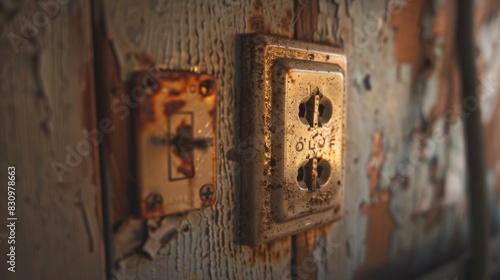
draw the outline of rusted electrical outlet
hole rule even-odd
[[[132,91],[138,102],[136,123],[137,135],[137,156],[139,192],[142,217],[148,218],[188,211],[212,205],[216,200],[215,184],[216,164],[215,160],[216,146],[216,86],[214,77],[210,75],[187,72],[169,71],[149,71],[142,72],[135,76]]]
[[[241,156],[242,169],[241,222],[243,243],[255,245],[341,219],[343,214],[344,189],[345,117],[346,91],[345,80],[346,58],[340,50],[330,47],[260,35],[243,35],[242,40],[242,69],[241,122],[241,145],[252,151],[251,156]]]

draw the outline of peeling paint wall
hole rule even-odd
[[[220,129],[218,193],[222,194],[212,209],[189,213],[180,226],[189,225],[160,250],[158,258],[152,261],[137,256],[130,258],[125,267],[116,271],[132,277],[154,279],[168,275],[195,276],[268,278],[277,277],[308,279],[323,279],[333,276],[340,279],[361,278],[400,278],[418,275],[463,252],[468,238],[465,189],[465,150],[454,39],[456,14],[453,0],[429,1],[420,0],[394,1],[301,0],[297,1],[261,1],[243,2],[219,1],[209,4],[194,1],[178,2],[153,1],[151,6],[119,1],[105,1],[106,27],[118,64],[122,84],[132,72],[152,65],[169,69],[196,69],[215,75],[221,88],[219,92],[218,117]],[[346,201],[345,217],[342,221],[259,247],[253,248],[238,245],[238,165],[237,128],[234,121],[238,113],[238,88],[234,83],[238,76],[237,33],[259,32],[342,46],[349,56],[348,86],[348,123]],[[142,53],[150,57],[148,66],[134,59]],[[193,244],[200,244],[194,252],[189,251]],[[294,22],[288,20],[295,13]]]
[[[27,222],[17,229],[25,242],[19,253],[24,263],[34,263],[33,271],[41,271],[34,278],[100,279],[105,275],[102,212],[110,211],[111,254],[113,259],[112,278],[121,280],[189,278],[240,279],[406,279],[422,274],[465,251],[468,238],[467,201],[465,190],[466,165],[462,107],[475,104],[461,104],[455,39],[456,14],[455,0],[213,0],[151,0],[147,1],[115,0],[93,1],[93,13],[89,1],[66,1],[35,34],[24,34],[14,49],[8,32],[26,32],[24,18],[42,9],[33,1],[0,0],[0,71],[2,76],[0,106],[2,131],[0,168],[16,163],[20,172],[19,215]],[[239,145],[239,120],[256,116],[240,116],[240,66],[238,34],[256,32],[344,47],[348,56],[347,133],[345,216],[341,221],[256,247],[240,245],[240,172],[239,157],[252,152]],[[129,100],[130,81],[135,73],[151,69],[192,71],[214,75],[217,83],[217,200],[213,206],[179,215],[145,220],[139,218],[134,149],[133,106]],[[480,100],[485,142],[489,207],[494,237],[500,233],[500,63],[499,44],[500,6],[496,0],[476,0],[475,26],[479,75],[481,79]],[[98,155],[95,148],[59,180],[57,174],[67,169],[53,170],[51,163],[68,161],[66,146],[75,149],[83,138],[81,129],[95,129],[98,116],[112,121],[114,130],[104,136],[104,154]],[[100,207],[100,175],[105,177],[110,194],[104,210]],[[99,155],[103,161],[105,174],[99,174]],[[22,276],[33,276],[27,269]],[[443,276],[454,280],[456,274]]]

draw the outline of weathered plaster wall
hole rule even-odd
[[[2,135],[0,145],[3,150],[0,167],[15,164],[19,171],[19,217],[25,221],[18,230],[25,243],[20,246],[19,260],[35,265],[30,271],[42,271],[33,278],[91,279],[104,277],[104,249],[101,220],[99,166],[95,149],[59,181],[50,163],[67,161],[67,146],[74,148],[83,138],[81,130],[94,128],[97,122],[93,97],[97,94],[99,118],[110,118],[116,128],[106,135],[103,158],[106,187],[112,192],[106,204],[111,210],[109,231],[113,231],[113,257],[122,261],[112,270],[115,279],[229,278],[278,279],[296,277],[300,279],[405,278],[423,273],[463,251],[468,239],[465,188],[465,149],[457,67],[454,38],[456,16],[454,0],[304,0],[254,1],[216,0],[95,1],[92,24],[90,2],[74,0],[60,6],[60,10],[15,52],[8,36],[2,36],[0,50]],[[348,120],[345,217],[342,221],[254,248],[239,245],[239,194],[238,132],[240,119],[253,116],[239,116],[239,84],[238,33],[258,32],[342,46],[348,54]],[[215,75],[218,86],[217,116],[218,120],[217,201],[213,207],[149,223],[163,225],[172,235],[153,261],[136,252],[147,235],[146,222],[138,218],[133,152],[131,110],[125,118],[111,107],[114,101],[125,102],[128,83],[134,72],[152,68],[199,71]],[[500,112],[498,82],[500,63],[497,52],[498,4],[493,0],[477,0],[476,31],[478,47],[478,69],[483,82],[481,105],[485,135],[487,175],[491,201],[490,208],[494,233],[499,230],[500,152],[498,147]],[[31,1],[16,4],[3,0],[0,6],[0,22],[3,34],[24,32],[22,16],[32,17],[41,8]],[[92,26],[94,30],[96,66],[93,65]],[[453,271],[443,277],[454,279]],[[97,75],[94,93],[94,70]]]
[[[214,208],[190,213],[181,224],[183,230],[164,247],[154,262],[135,255],[122,263],[126,268],[116,270],[117,274],[161,279],[166,275],[235,277],[243,275],[256,278],[278,277],[323,278],[333,275],[341,279],[356,277],[401,277],[421,273],[463,250],[467,236],[464,144],[460,114],[456,63],[454,55],[454,1],[323,1],[282,1],[273,3],[216,1],[209,4],[195,1],[173,2],[154,1],[142,4],[119,1],[106,1],[104,6],[107,35],[115,56],[119,75],[116,79],[123,83],[132,72],[150,67],[187,70],[195,67],[216,76],[220,86],[218,108],[220,130],[218,191],[221,195]],[[346,199],[346,216],[341,222],[253,249],[235,244],[238,238],[238,167],[232,156],[237,139],[238,89],[235,83],[238,64],[236,44],[238,33],[261,32],[344,46],[349,56],[348,127]],[[141,57],[148,57],[147,64],[142,63]],[[293,12],[296,22],[289,21]]]

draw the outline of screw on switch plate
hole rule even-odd
[[[204,207],[205,206],[209,206],[212,205],[215,201],[215,190],[214,186],[210,184],[205,184],[200,190],[200,198],[203,202]]]
[[[241,141],[255,151],[255,157],[242,157],[242,195],[241,199],[242,239],[245,244],[255,245],[341,219],[343,214],[344,189],[345,103],[345,80],[346,58],[339,49],[313,44],[259,35],[243,35],[242,40],[242,78],[242,106]]]
[[[163,199],[161,195],[157,193],[153,193],[148,196],[146,200],[146,207],[147,211],[154,211],[158,209],[162,205],[163,201]]]

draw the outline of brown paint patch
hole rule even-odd
[[[316,263],[314,261],[314,257],[313,253],[319,239],[327,240],[330,233],[331,225],[325,225],[325,226],[314,228],[302,233],[297,234],[293,238],[294,245],[292,260],[292,267],[295,268],[292,272],[293,277],[296,279],[317,279],[317,272],[318,268]]]
[[[420,22],[423,12],[427,7],[428,0],[414,0],[412,1],[406,1],[404,5],[395,9],[393,13],[390,14],[390,19],[388,23],[389,27],[394,28],[397,32],[395,38],[396,59],[399,64],[411,64],[413,70],[413,80],[414,82],[422,65],[423,55],[422,43],[420,40],[422,31]]]
[[[380,182],[380,173],[384,159],[384,154],[382,137],[382,132],[378,131],[373,134],[372,143],[372,147],[371,151],[370,158],[367,165],[367,172],[369,180],[369,191],[370,195],[376,192]]]
[[[391,197],[391,193],[390,189],[379,190],[380,180],[380,175],[384,160],[383,139],[382,132],[378,131],[373,134],[372,143],[371,154],[367,164],[367,175],[369,179],[369,185],[370,201],[364,202],[360,205],[360,211],[368,217],[368,225],[366,235],[366,253],[364,263],[356,269],[356,275],[362,274],[364,271],[372,269],[383,264],[388,257],[390,241],[390,236],[395,226],[395,224],[389,210],[389,204]]]
[[[460,101],[459,76],[458,65],[456,59],[455,39],[456,13],[455,1],[451,0],[447,0],[438,13],[435,18],[432,37],[433,43],[427,46],[429,53],[434,48],[438,37],[444,37],[444,48],[442,60],[440,65],[436,65],[436,71],[439,71],[439,93],[438,98],[428,117],[428,122],[433,123],[438,117],[445,116],[446,126],[448,126],[459,118],[461,112]],[[433,127],[430,124],[429,128]]]

